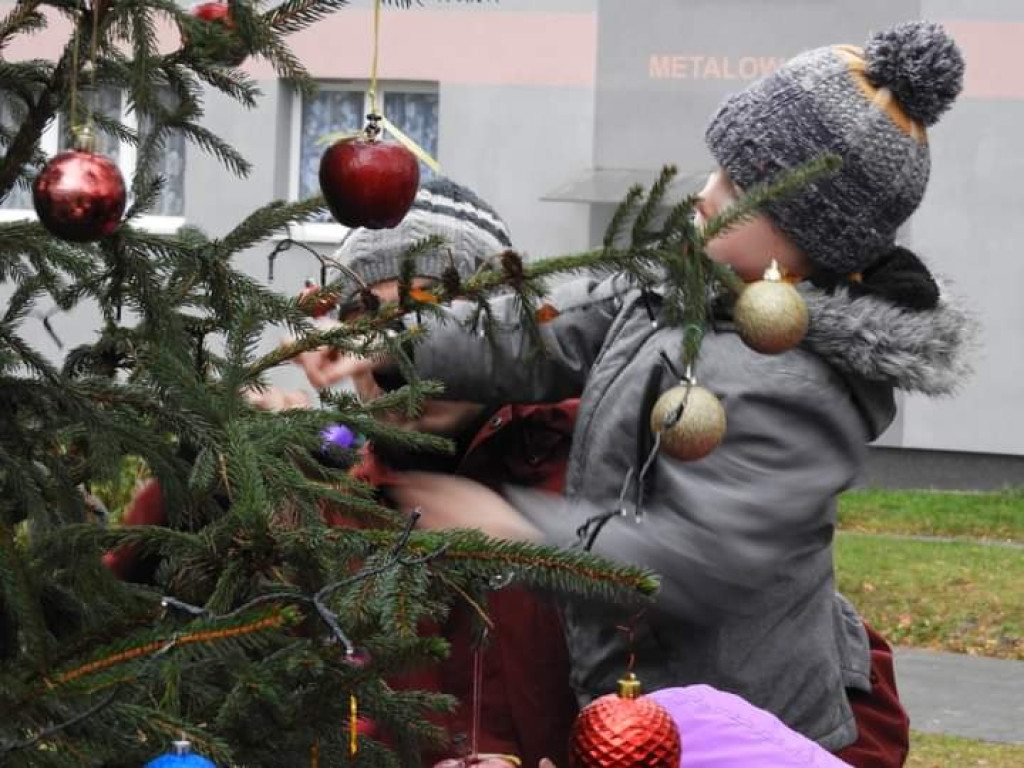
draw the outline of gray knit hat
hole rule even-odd
[[[930,157],[925,126],[933,125],[956,98],[962,87],[964,63],[960,50],[940,25],[927,22],[906,22],[872,36],[864,49],[848,46],[824,47],[800,54],[778,70],[727,99],[707,127],[706,140],[713,156],[739,188],[746,189],[830,151],[844,160],[840,171],[764,208],[765,213],[819,267],[842,274],[861,271],[893,246],[896,232],[920,204],[929,177]]]
[[[440,279],[444,271],[453,264],[462,279],[473,275],[485,259],[511,247],[511,240],[506,224],[490,206],[469,189],[442,177],[435,177],[421,185],[410,210],[399,225],[390,229],[355,229],[340,246],[334,256],[369,285],[399,278],[403,258],[410,246],[429,236],[442,236],[445,245],[419,255],[416,260],[416,276]],[[351,293],[355,293],[359,286],[352,285]]]

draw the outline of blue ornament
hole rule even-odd
[[[323,450],[328,450],[332,448],[348,449],[352,447],[356,439],[355,435],[352,430],[345,426],[340,424],[335,424],[321,431],[320,436],[323,441]]]
[[[175,751],[161,755],[147,763],[144,768],[216,768],[215,764],[206,758],[191,752],[191,743],[184,739],[172,742]]]

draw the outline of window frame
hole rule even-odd
[[[133,226],[154,234],[173,234],[182,226],[186,224],[186,216],[154,215],[147,214],[135,218]],[[63,114],[58,114],[45,128],[40,138],[40,147],[49,159],[59,154],[62,125],[65,118]],[[118,146],[118,167],[128,186],[135,170],[137,155],[136,145],[123,140]],[[38,218],[34,208],[8,208],[0,207],[0,222],[22,221],[26,220],[33,221]],[[120,99],[121,109],[119,119],[122,125],[133,131],[138,129],[137,113],[128,107],[128,100],[122,90]]]
[[[300,185],[303,95],[296,89],[292,93],[291,117],[289,129],[288,183],[287,194],[290,201],[298,201]],[[296,224],[291,227],[291,236],[296,240],[315,244],[338,245],[351,229],[335,221]],[[431,81],[388,80],[377,84],[377,103],[382,107],[387,93],[391,92],[439,95],[439,83]],[[363,116],[370,112],[369,80],[325,79],[317,81],[318,91],[343,91],[363,93]],[[289,236],[286,232],[277,239]]]

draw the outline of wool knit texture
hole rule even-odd
[[[741,191],[772,180],[782,173],[829,152],[843,159],[840,170],[764,207],[764,212],[818,267],[838,273],[862,271],[894,246],[897,230],[920,205],[930,174],[930,156],[925,126],[933,123],[952,103],[962,87],[964,64],[958,47],[938,24],[909,21],[874,35],[863,50],[847,46],[824,47],[800,54],[775,72],[726,99],[707,127],[706,142],[713,156]]]
[[[350,233],[334,254],[335,258],[354,272],[369,285],[399,278],[404,257],[411,246],[430,236],[440,236],[445,241],[442,245],[419,255],[416,259],[415,276],[439,279],[452,264],[463,279],[472,276],[484,260],[511,247],[511,239],[506,225],[494,209],[469,189],[443,177],[438,177],[422,184],[408,213],[399,225],[390,229],[357,229]],[[359,285],[351,285],[343,298],[347,299],[358,290]]]

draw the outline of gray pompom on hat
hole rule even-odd
[[[843,160],[841,170],[765,207],[763,212],[820,268],[840,274],[863,271],[894,245],[896,232],[921,203],[930,173],[930,156],[926,132],[953,103],[963,87],[964,61],[959,48],[940,25],[923,21],[905,22],[872,36],[863,49],[852,46],[829,46],[800,54],[778,70],[727,99],[709,122],[705,139],[712,154],[736,186],[743,190],[831,151]]]
[[[507,226],[494,209],[469,189],[443,177],[436,177],[422,184],[409,211],[399,225],[390,229],[357,229],[348,234],[333,256],[355,273],[368,285],[399,279],[404,255],[412,245],[432,235],[444,238],[444,245],[416,256],[415,276],[440,279],[445,270],[453,265],[462,279],[472,276],[486,259],[511,247],[511,239]],[[342,298],[342,307],[360,287],[352,284]]]

